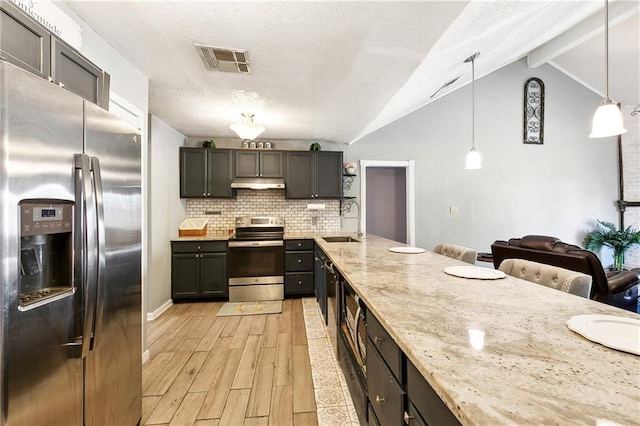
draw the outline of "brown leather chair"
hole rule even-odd
[[[559,267],[590,275],[593,279],[590,298],[618,307],[636,312],[637,308],[638,288],[640,281],[640,267],[629,271],[605,271],[598,257],[592,252],[575,245],[567,244],[554,237],[548,236],[529,235],[521,238],[513,238],[508,241],[497,240],[491,246],[494,265],[497,269],[503,260],[512,258],[528,260]]]

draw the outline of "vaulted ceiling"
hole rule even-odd
[[[234,137],[228,125],[239,120],[242,112],[251,112],[267,129],[261,139],[305,139],[350,143],[471,81],[470,67],[462,61],[477,51],[476,74],[478,78],[529,54],[532,66],[550,63],[592,89],[603,90],[603,1],[530,1],[434,1],[382,1],[64,1],[83,20],[146,75],[150,83],[149,111],[187,136]],[[638,85],[638,2],[612,0],[610,7],[611,22],[610,51],[613,86],[610,91],[615,101],[639,104]],[[251,72],[242,74],[206,70],[194,44],[246,50]],[[458,81],[439,91],[443,84],[458,77]]]

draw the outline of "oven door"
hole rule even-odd
[[[252,285],[259,284],[280,283],[284,283],[284,247],[282,239],[273,241],[230,241],[228,253],[228,267],[229,285]]]

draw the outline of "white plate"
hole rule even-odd
[[[399,253],[406,253],[413,254],[424,253],[426,250],[422,248],[415,247],[409,246],[400,246],[396,247],[393,247],[388,249],[389,251]]]
[[[635,354],[640,356],[640,320],[636,319],[609,315],[578,315],[570,318],[567,322],[568,328],[577,333],[594,342],[599,343],[610,348]]]
[[[451,266],[444,269],[445,273],[459,277],[466,278],[479,279],[483,279],[488,280],[505,278],[506,274],[499,270],[491,269],[482,267],[472,266]]]

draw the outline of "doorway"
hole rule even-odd
[[[414,161],[384,161],[360,160],[361,174],[360,195],[362,212],[361,217],[361,227],[363,232],[377,235],[413,246],[415,242],[415,220]]]

